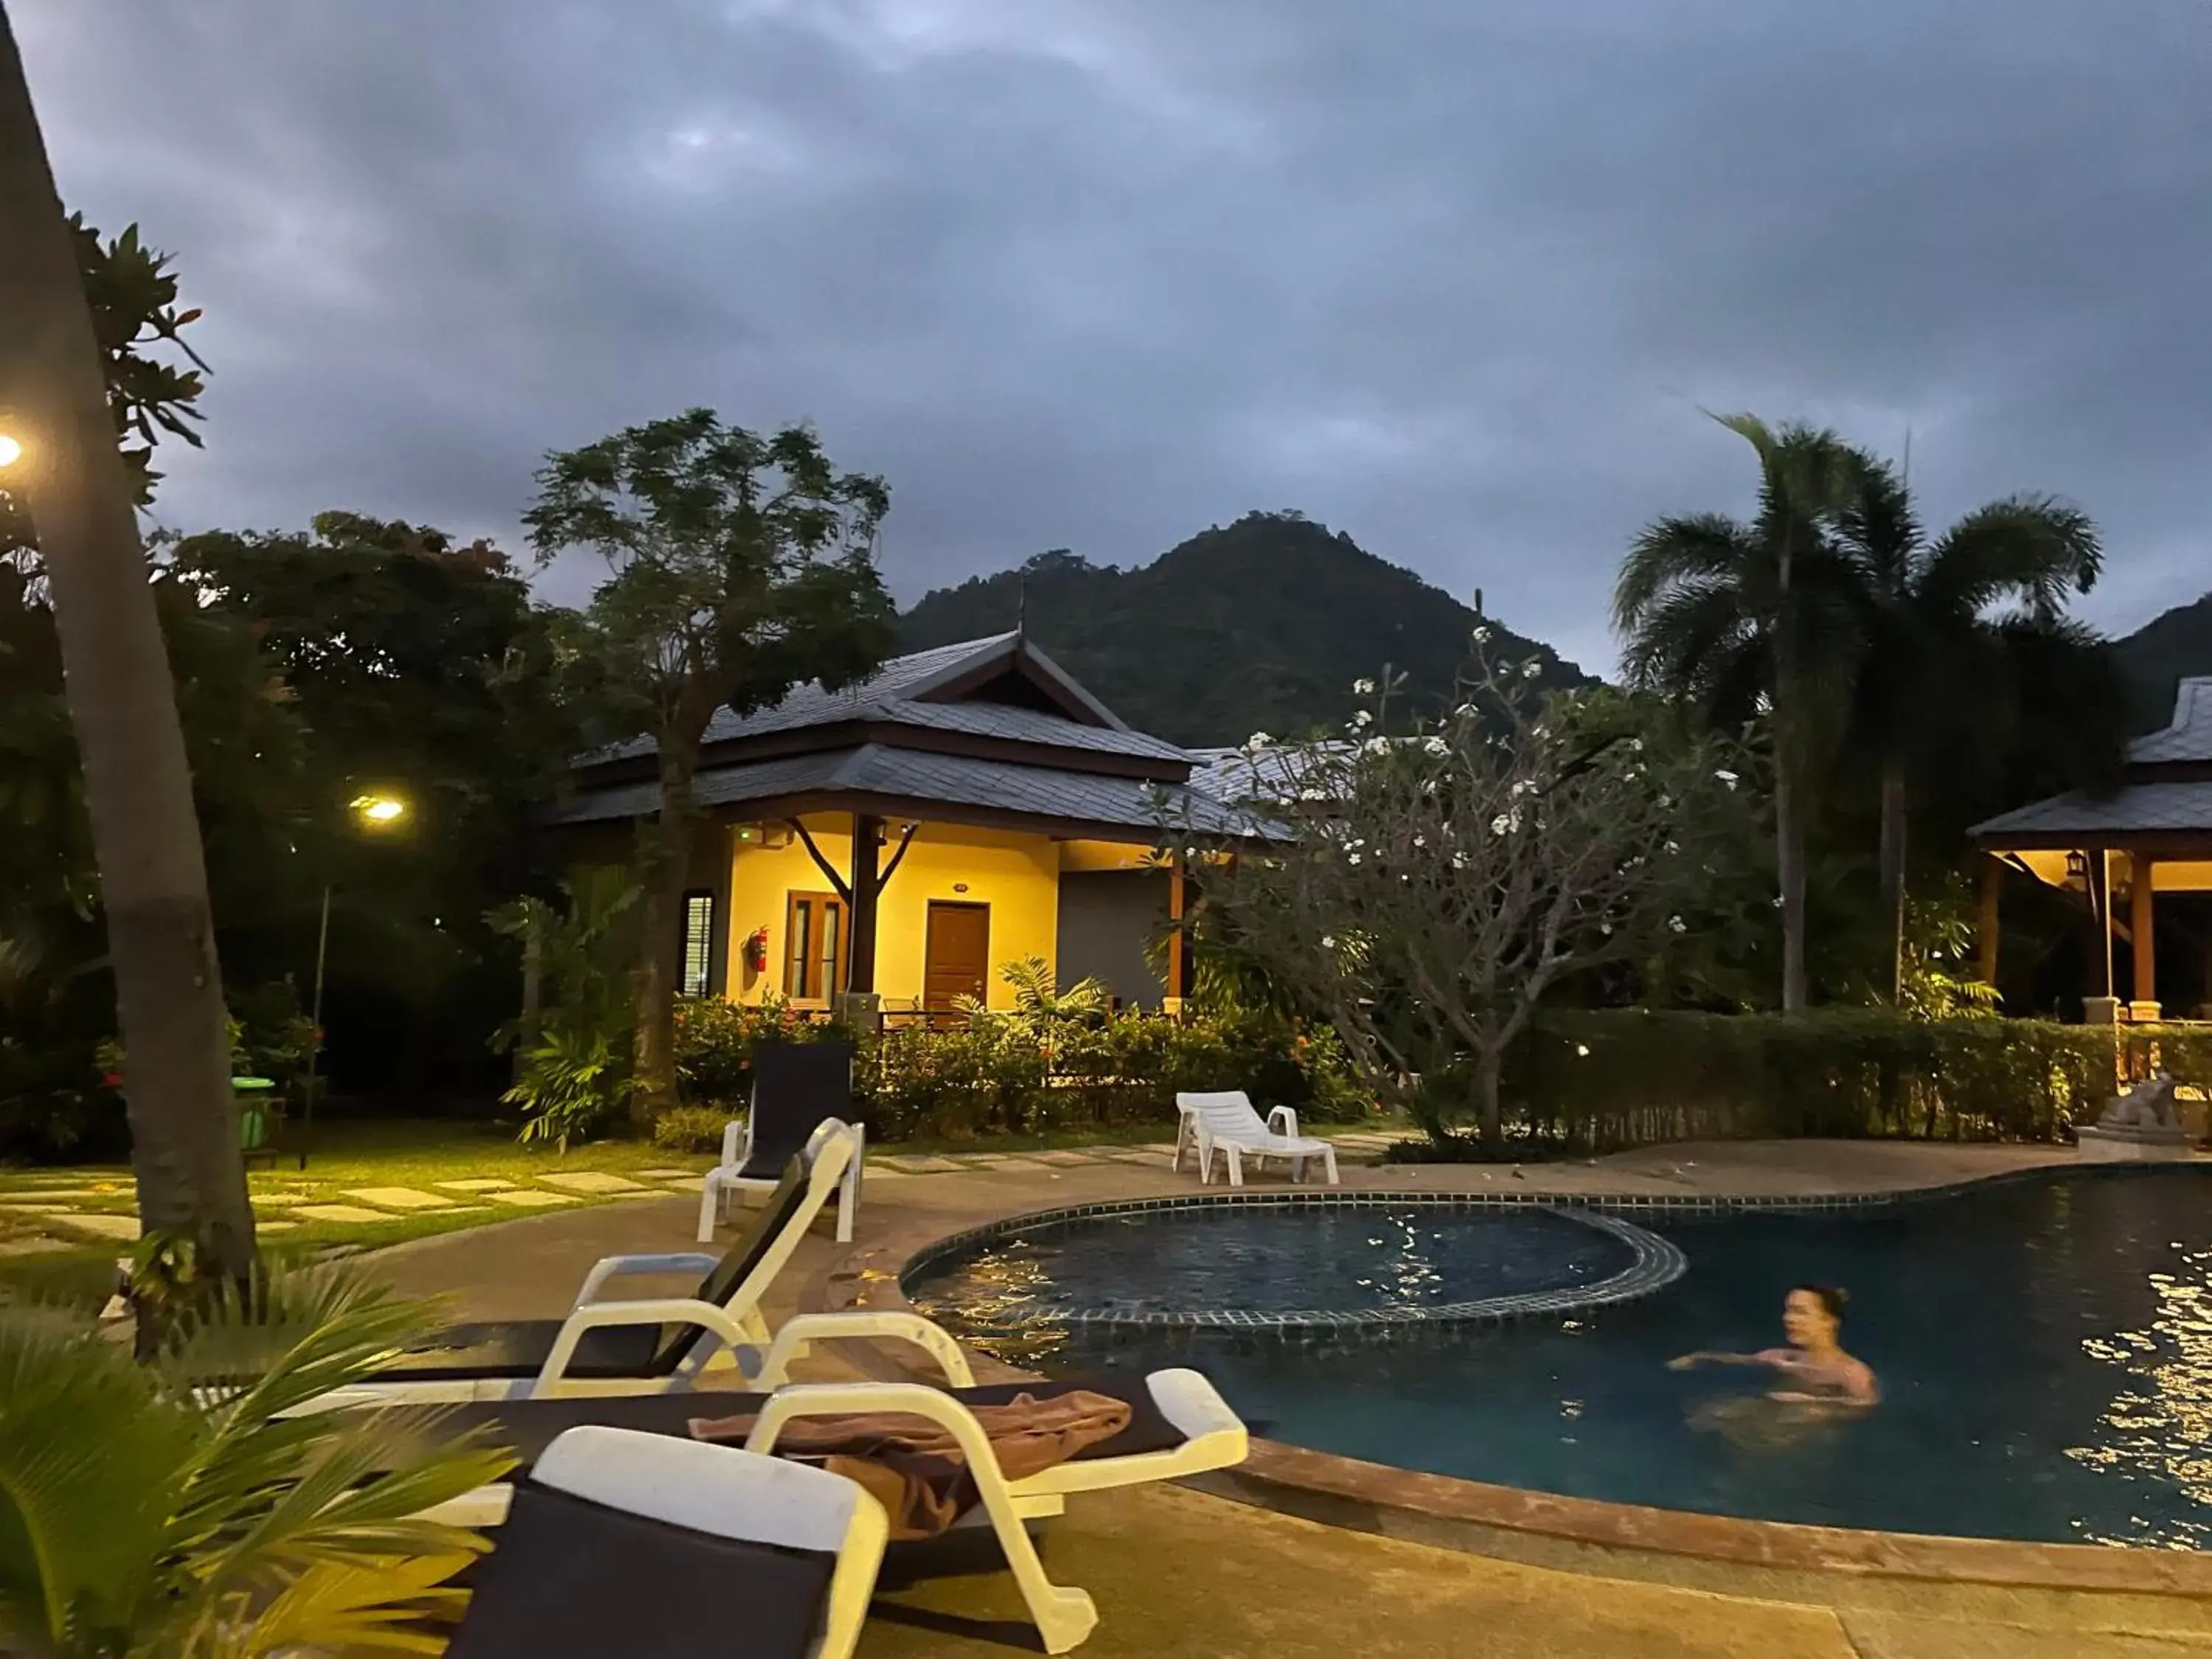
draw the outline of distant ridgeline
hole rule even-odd
[[[1293,513],[1250,513],[1225,528],[1208,528],[1142,568],[1098,566],[1065,549],[1037,555],[1021,568],[928,592],[899,623],[902,647],[912,651],[1008,630],[1025,604],[1026,629],[1036,643],[1134,727],[1191,746],[1236,744],[1257,730],[1284,738],[1340,732],[1354,708],[1353,681],[1379,677],[1385,665],[1406,678],[1407,694],[1422,714],[1441,708],[1470,659],[1472,629],[1487,620],[1494,660],[1517,665],[1533,656],[1542,665],[1537,683],[1548,689],[1594,684],[1594,678],[1546,646],[1511,632],[1414,574],[1364,551],[1351,538]]]
[[[2169,610],[2133,634],[2116,642],[2116,650],[2132,687],[2136,729],[2148,732],[2166,726],[2173,713],[2177,684],[2182,678],[2212,675],[2212,592],[2190,604]]]

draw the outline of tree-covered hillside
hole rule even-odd
[[[1257,729],[1285,737],[1340,725],[1351,710],[1354,680],[1401,672],[1416,707],[1439,707],[1468,660],[1476,611],[1414,574],[1364,551],[1348,537],[1292,513],[1255,513],[1188,539],[1149,565],[1129,568],[1097,565],[1065,549],[1039,555],[1023,567],[928,593],[900,622],[902,645],[914,650],[1010,629],[1026,600],[1026,627],[1039,646],[1133,726],[1188,745],[1237,744]],[[1492,651],[1506,662],[1536,658],[1546,685],[1587,684],[1591,678],[1551,650],[1492,622]]]

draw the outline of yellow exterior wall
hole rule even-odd
[[[1011,1006],[1011,991],[999,975],[1004,964],[1032,956],[1055,963],[1060,846],[1048,836],[924,823],[879,899],[875,985],[887,1008],[919,1007],[922,994],[927,903],[933,899],[990,906],[988,1003],[994,1007]],[[734,1000],[756,1003],[782,990],[788,894],[835,890],[795,836],[785,848],[732,843],[730,886],[728,994]],[[851,860],[850,817],[824,813],[804,820],[823,856],[848,879]],[[757,928],[767,928],[766,967],[756,975],[744,966],[743,943]],[[887,863],[898,845],[896,828],[880,858]]]

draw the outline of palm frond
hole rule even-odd
[[[1674,586],[1736,577],[1751,553],[1745,528],[1724,514],[1705,514],[1664,517],[1646,526],[1632,541],[1617,578],[1613,604],[1613,622],[1616,631],[1629,636],[1638,632],[1649,609]]]
[[[1993,606],[2015,602],[2036,618],[2054,619],[2062,614],[2070,593],[2089,592],[2102,568],[2102,543],[2094,522],[2078,508],[2046,496],[2021,495],[1993,501],[1966,515],[1942,536],[1929,551],[1921,592],[1922,604],[1930,615],[1966,625]]]
[[[1713,687],[1742,652],[1755,648],[1761,630],[1744,605],[1741,588],[1717,576],[1679,583],[1644,609],[1640,623],[1624,653],[1624,671],[1631,686],[1701,703],[1709,702]]]
[[[297,1651],[437,1655],[447,1648],[447,1637],[424,1626],[426,1620],[456,1621],[468,1595],[447,1582],[475,1557],[473,1553],[432,1555],[362,1563],[320,1563],[305,1571],[246,1620],[232,1620],[209,1650],[207,1659],[262,1659]]]
[[[1836,516],[1836,538],[1846,558],[1856,566],[1870,598],[1877,603],[1898,601],[1911,596],[1919,579],[1924,538],[1909,489],[1895,467],[1864,452],[1852,451],[1850,462],[1857,475],[1846,502]]]

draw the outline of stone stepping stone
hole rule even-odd
[[[638,1191],[641,1184],[625,1177],[605,1173],[576,1172],[541,1175],[538,1178],[543,1184],[567,1192],[592,1195]]]
[[[316,1194],[301,1193],[254,1193],[250,1195],[252,1203],[256,1206],[280,1208],[303,1205],[315,1200]]]
[[[80,1187],[56,1187],[39,1186],[26,1188],[7,1199],[0,1199],[0,1204],[13,1205],[25,1201],[76,1200],[94,1199],[110,1195],[120,1188],[97,1188]]]
[[[638,1176],[644,1179],[664,1180],[698,1176],[701,1172],[687,1168],[667,1167],[641,1170],[635,1172]]]
[[[671,1189],[694,1192],[703,1192],[706,1177],[701,1174],[686,1174],[681,1176],[664,1178],[664,1184]]]
[[[431,1184],[444,1189],[465,1193],[488,1193],[515,1188],[517,1182],[503,1178],[471,1178],[434,1182]]]
[[[404,1211],[420,1211],[447,1207],[453,1202],[449,1198],[406,1187],[383,1187],[346,1190],[343,1196],[387,1209]]]
[[[1109,1161],[1156,1167],[1170,1164],[1173,1159],[1173,1149],[1134,1147],[1118,1149],[1104,1152],[1100,1155]]]
[[[1047,1171],[1051,1166],[1030,1158],[1015,1155],[997,1155],[987,1164],[979,1163],[975,1167],[986,1172],[1022,1172],[1035,1173]]]
[[[1067,1150],[1053,1150],[1023,1155],[1026,1158],[1032,1158],[1044,1164],[1064,1167],[1091,1164],[1100,1161],[1102,1155],[1086,1151]]]
[[[27,1255],[68,1249],[70,1245],[67,1241],[40,1235],[0,1240],[0,1257]]]
[[[565,1194],[525,1189],[486,1193],[485,1199],[491,1204],[538,1208],[571,1204],[580,1200],[574,1196]]]
[[[300,1206],[292,1212],[295,1217],[339,1224],[365,1224],[386,1222],[393,1218],[389,1212],[341,1204],[317,1204]]]
[[[52,1203],[16,1200],[0,1201],[0,1208],[13,1213],[26,1215],[64,1215],[76,1212],[76,1206],[68,1203]]]
[[[917,1174],[958,1171],[965,1166],[947,1158],[915,1155],[887,1158],[882,1161],[885,1168],[905,1174]]]
[[[140,1223],[136,1216],[93,1213],[78,1213],[54,1217],[52,1224],[106,1238],[135,1241],[140,1235]]]
[[[291,1220],[275,1220],[256,1223],[256,1234],[289,1231],[296,1230],[301,1224]]]

